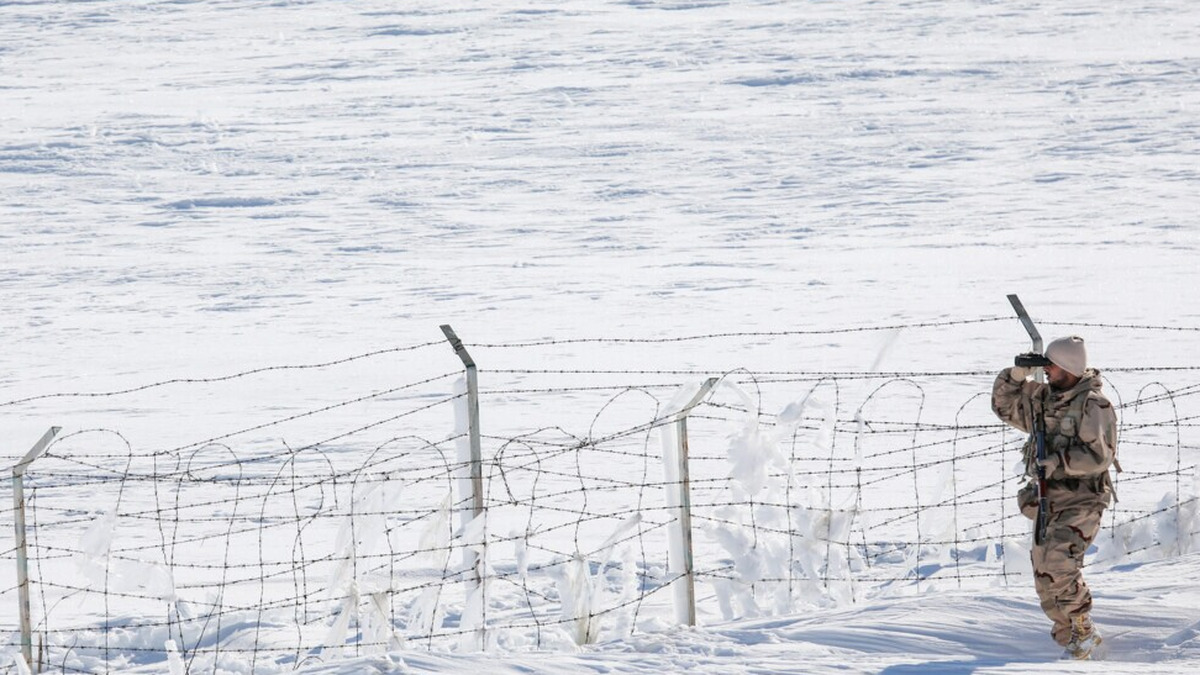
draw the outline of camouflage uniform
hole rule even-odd
[[[1100,391],[1102,384],[1097,371],[1088,369],[1075,387],[1063,392],[1054,391],[1049,385],[1011,378],[1010,369],[1004,369],[995,380],[992,399],[993,410],[1001,420],[1027,433],[1034,428],[1034,415],[1044,410],[1046,437],[1046,469],[1048,508],[1046,531],[1042,542],[1033,546],[1032,559],[1036,589],[1044,612],[1054,623],[1051,634],[1060,645],[1067,645],[1071,638],[1070,617],[1090,613],[1092,598],[1081,572],[1085,552],[1098,533],[1102,512],[1109,505],[1113,491],[1108,469],[1115,462],[1117,423],[1114,408]],[[1026,473],[1033,478],[1017,495],[1023,515],[1035,520],[1037,513],[1035,444],[1031,440],[1025,447]]]

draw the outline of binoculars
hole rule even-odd
[[[1040,353],[1033,352],[1016,355],[1014,365],[1020,367],[1042,367],[1051,365],[1051,361]]]

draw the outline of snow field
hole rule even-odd
[[[311,364],[397,345],[434,345],[323,368],[273,371],[223,382],[186,382],[118,396],[69,396],[0,407],[4,456],[14,461],[52,424],[65,436],[33,473],[36,616],[58,668],[160,672],[722,672],[1195,672],[1194,450],[1195,202],[1200,13],[1186,0],[1015,2],[540,1],[316,2],[285,0],[22,2],[0,3],[0,403],[46,394],[126,390],[155,380],[218,377],[271,364]],[[1125,475],[1088,574],[1113,651],[1104,665],[1058,665],[1025,575],[1026,526],[1012,504],[1018,438],[997,428],[978,394],[1027,342],[1003,297],[1019,291],[1047,336],[1081,331],[1122,412]],[[674,628],[669,492],[660,429],[645,429],[680,387],[730,374],[690,420],[701,629]],[[462,530],[454,382],[460,368],[435,327],[452,323],[483,367],[489,521]],[[488,601],[468,596],[459,571],[481,535],[487,543]],[[15,636],[15,591],[4,585],[0,613]],[[471,652],[481,619],[492,650]],[[486,346],[546,340],[544,347]],[[895,325],[905,330],[827,331]]]

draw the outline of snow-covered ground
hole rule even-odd
[[[1093,671],[1100,666],[1059,666],[1028,582],[979,544],[970,559],[979,576],[937,578],[966,535],[1019,546],[1021,521],[1006,507],[1019,438],[970,426],[994,424],[979,393],[1028,341],[1003,296],[1019,292],[1047,335],[1082,331],[1114,394],[1126,403],[1169,390],[1180,396],[1125,407],[1127,483],[1120,508],[1135,519],[1091,570],[1099,623],[1111,633],[1108,671],[1191,673],[1200,663],[1199,560],[1170,505],[1195,496],[1195,392],[1200,185],[1200,7],[1184,0],[1013,2],[471,1],[0,2],[0,332],[0,453],[11,466],[51,424],[65,428],[43,471],[46,510],[67,522],[58,545],[91,553],[43,562],[122,591],[97,563],[110,545],[168,550],[163,517],[201,528],[278,521],[334,548],[341,524],[302,517],[336,495],[339,517],[369,496],[295,482],[347,470],[367,483],[455,462],[454,389],[460,366],[437,326],[452,324],[482,368],[484,451],[497,472],[547,443],[605,438],[575,464],[540,468],[592,492],[588,502],[505,473],[520,505],[607,516],[530,541],[555,553],[595,552],[614,531],[638,531],[654,550],[662,507],[627,525],[635,506],[662,499],[659,432],[618,435],[654,418],[681,385],[733,373],[692,428],[702,473],[739,499],[780,447],[796,475],[763,489],[787,492],[788,505],[828,512],[861,497],[862,516],[846,526],[862,544],[908,540],[887,581],[841,593],[831,568],[816,595],[746,600],[720,583],[722,561],[778,564],[780,553],[731,555],[737,532],[779,536],[706,492],[699,630],[674,628],[667,593],[654,593],[636,618],[612,614],[637,629],[577,650],[561,635],[541,646],[502,642],[485,655],[409,644],[387,656],[296,659],[254,667],[319,672],[937,672]],[[237,469],[250,478],[288,474],[291,491],[259,486],[252,514],[191,495],[228,478],[228,457],[260,461]],[[854,490],[828,468],[866,457],[879,472],[893,459],[908,472]],[[208,558],[251,543],[227,534],[221,551],[173,538],[170,549],[197,580]],[[54,476],[56,469],[159,477],[100,483],[123,487],[120,496]],[[812,390],[798,445],[762,443]],[[71,626],[119,611],[69,599],[51,609]],[[953,500],[956,509],[926,510],[926,522],[893,521],[873,510]],[[435,518],[445,484],[402,488]],[[397,350],[329,367],[274,369],[230,380],[206,381],[265,367],[322,364],[380,350]],[[16,636],[15,584],[3,585],[3,631]],[[160,518],[88,529],[122,507]],[[161,651],[164,633],[124,635],[132,647]],[[215,605],[177,571],[178,598]],[[320,557],[256,550],[254,564]],[[745,408],[762,414],[762,436],[746,436]],[[276,629],[259,615],[231,639]],[[621,477],[653,488],[593,492]],[[171,664],[160,651],[137,667],[165,673]],[[497,573],[523,560],[507,540]],[[837,373],[838,389],[813,389],[821,373]],[[877,435],[853,434],[859,407]],[[943,530],[955,534],[955,547],[935,545]],[[332,623],[335,603],[312,610]],[[96,397],[174,379],[189,381]],[[253,668],[233,657],[230,672]]]
[[[885,602],[869,603],[848,609],[732,622],[704,628],[638,636],[601,645],[578,653],[543,653],[505,656],[481,662],[477,656],[404,653],[400,658],[378,657],[305,672],[336,673],[348,666],[372,672],[467,672],[481,667],[495,673],[655,673],[659,672],[730,673],[885,673],[889,675],[952,675],[1006,673],[1190,673],[1200,661],[1200,628],[1188,580],[1195,578],[1200,560],[1193,556],[1141,566],[1133,566],[1093,576],[1096,586],[1102,589],[1108,607],[1103,628],[1110,636],[1103,663],[1080,664],[1057,661],[1060,652],[1046,638],[1037,603],[1024,588],[997,588],[984,595],[949,592]]]

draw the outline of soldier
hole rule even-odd
[[[1115,462],[1117,439],[1117,417],[1111,404],[1101,392],[1102,383],[1098,371],[1088,368],[1084,340],[1076,335],[1051,341],[1045,352],[1047,385],[1027,380],[1033,369],[1020,366],[1004,369],[995,380],[991,407],[1003,422],[1031,434],[1039,416],[1044,418],[1046,458],[1043,462],[1048,505],[1043,536],[1035,535],[1032,557],[1035,585],[1044,612],[1053,621],[1052,638],[1066,649],[1064,658],[1087,659],[1102,638],[1089,617],[1093,599],[1081,573],[1085,552],[1098,533],[1103,511],[1108,506],[1114,492],[1108,468]],[[1032,437],[1025,447],[1026,474],[1033,478],[1017,493],[1022,514],[1036,521],[1038,516],[1036,443]]]

